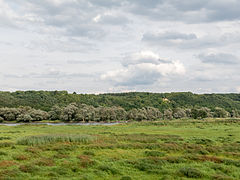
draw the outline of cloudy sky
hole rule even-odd
[[[240,92],[240,19],[240,0],[10,0],[0,0],[0,90],[10,91],[21,90],[67,90],[71,92],[86,93],[120,92],[133,91],[167,92],[178,91],[191,91],[197,93],[226,92]]]

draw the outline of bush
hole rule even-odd
[[[188,167],[183,167],[185,168],[182,168],[179,170],[180,174],[185,176],[189,178],[202,178],[204,175],[202,172],[197,169]]]
[[[229,159],[225,159],[224,158],[223,163],[227,165],[232,165],[238,167],[240,167],[240,160],[233,160]]]
[[[6,152],[0,151],[0,156],[6,156],[8,154]]]
[[[165,153],[164,152],[156,151],[145,151],[145,155],[148,156],[160,157],[165,156]]]
[[[47,120],[49,118],[49,114],[46,112],[45,111],[32,109],[29,113],[30,117],[31,115],[32,121],[38,121]]]
[[[53,159],[46,158],[42,158],[38,160],[35,162],[36,165],[41,166],[54,166],[55,163],[54,163]]]
[[[171,109],[168,109],[164,111],[164,118],[165,120],[169,120],[173,119],[173,113]]]
[[[12,147],[14,144],[11,142],[0,142],[0,148],[7,147]]]
[[[15,155],[14,154],[13,159],[16,160],[20,161],[29,159],[29,157],[23,154],[18,154],[20,155]]]
[[[119,180],[131,180],[133,179],[129,176],[124,176]]]
[[[81,166],[85,168],[89,167],[95,164],[95,161],[91,160],[91,158],[89,156],[85,155],[81,155],[79,156],[78,157],[78,158],[80,161]]]
[[[16,120],[16,119],[20,112],[19,111],[17,108],[0,108],[0,115],[4,120],[8,121],[12,121]]]
[[[32,173],[38,170],[39,169],[34,166],[35,165],[30,164],[27,164],[19,166],[19,170],[26,173]]]
[[[116,175],[116,174],[120,174],[119,170],[109,165],[100,165],[98,168],[99,170],[104,171],[111,174]]]
[[[217,106],[214,110],[214,117],[221,118],[225,118],[229,116],[229,114],[225,109],[218,107]]]
[[[83,153],[84,155],[95,156],[95,153],[91,151],[84,151]]]
[[[30,114],[20,114],[17,118],[17,122],[31,122],[33,119]]]
[[[162,167],[162,163],[163,165],[165,161],[156,159],[140,159],[136,161],[135,164],[135,168],[140,169],[138,170],[143,171],[151,173],[158,173],[160,169],[161,171]]]
[[[181,108],[178,108],[174,109],[173,113],[173,117],[176,119],[180,119],[186,117],[187,116],[185,110]]]

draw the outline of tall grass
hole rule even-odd
[[[59,134],[61,135],[48,135],[30,136],[24,137],[17,140],[17,144],[20,145],[28,145],[32,146],[37,145],[42,145],[52,143],[62,142],[77,143],[82,143],[86,144],[93,141],[95,139],[93,136],[87,135],[72,135],[74,134],[69,135],[65,135]]]

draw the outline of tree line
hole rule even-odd
[[[156,108],[152,107],[134,108],[127,111],[123,108],[119,106],[105,107],[102,106],[96,107],[89,105],[83,104],[71,103],[67,105],[62,107],[57,105],[53,106],[48,112],[43,110],[33,108],[28,106],[21,106],[17,108],[10,108],[8,107],[0,108],[0,122],[8,121],[25,122],[32,122],[46,120],[50,120],[54,121],[59,120],[67,122],[87,122],[91,121],[98,122],[103,122],[126,121],[141,121],[148,120],[150,121],[163,119],[167,120],[176,119],[188,118],[201,119],[211,117],[213,118],[240,117],[240,112],[236,109],[231,111],[231,114],[223,108],[217,107],[212,110],[206,107],[194,108],[180,108],[166,109],[162,111]]]
[[[43,110],[49,112],[54,105],[58,105],[60,107],[66,106],[71,103],[84,104],[94,106],[95,108],[100,106],[107,107],[122,107],[126,111],[133,109],[139,109],[147,107],[153,107],[158,109],[162,112],[168,109],[182,108],[184,109],[198,107],[206,107],[214,111],[215,107],[220,107],[226,109],[230,114],[233,109],[240,109],[240,94],[194,94],[190,92],[162,93],[135,92],[127,93],[99,94],[100,95],[89,94],[85,94],[69,93],[66,91],[18,91],[14,92],[0,92],[0,108],[3,107],[16,108],[22,106],[29,106],[33,108]]]

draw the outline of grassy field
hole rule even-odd
[[[240,179],[240,121],[227,119],[223,120],[219,119],[217,120],[207,120],[197,121],[191,120],[129,123],[110,126],[58,126],[36,125],[24,125],[12,127],[0,126],[0,179],[87,179],[107,179],[126,180],[135,179],[139,180],[164,179],[217,179],[221,180],[226,179]]]

